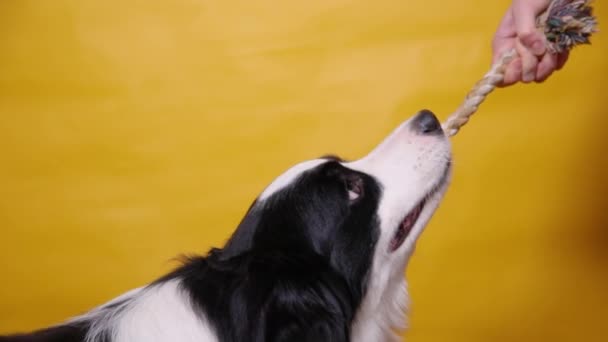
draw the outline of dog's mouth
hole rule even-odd
[[[393,252],[399,248],[403,243],[411,230],[417,221],[423,209],[426,202],[426,196],[405,218],[401,223],[397,229],[389,245],[389,252]]]
[[[451,167],[451,162],[448,161],[445,171],[439,181],[423,198],[406,216],[398,227],[391,240],[389,246],[389,252],[393,252],[399,248],[403,243],[416,223],[426,204],[428,199],[441,189],[443,185],[447,182]]]

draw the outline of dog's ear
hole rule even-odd
[[[239,225],[222,250],[220,258],[222,260],[226,260],[241,254],[250,249],[253,242],[253,238],[260,221],[261,214],[255,207],[257,203],[257,198],[251,205],[244,217],[239,224]]]

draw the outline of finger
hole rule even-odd
[[[512,9],[516,33],[525,47],[531,50],[534,55],[539,56],[544,54],[546,50],[544,36],[536,29],[536,18],[541,13],[549,6],[551,0],[514,0]]]
[[[549,53],[545,54],[539,63],[536,72],[536,78],[535,76],[537,82],[542,82],[546,80],[557,68],[558,62],[558,56],[554,54]]]
[[[504,79],[500,86],[500,87],[504,87],[512,85],[520,81],[522,76],[522,61],[520,58],[516,58],[510,63],[505,72]]]
[[[557,65],[556,69],[559,70],[560,70],[563,68],[569,57],[569,51],[566,51],[558,55],[557,60]]]
[[[523,46],[519,39],[516,42],[516,48],[519,55],[522,61],[522,74],[521,79],[523,83],[527,83],[531,82],[535,79],[536,75],[536,71],[538,64],[538,58],[530,52],[527,48]]]
[[[493,56],[492,63],[495,63],[501,56],[504,52],[514,47],[513,41],[516,36],[516,32],[514,26],[513,17],[513,13],[511,8],[509,8],[506,13],[503,17],[499,25],[495,34],[492,42],[492,46]]]

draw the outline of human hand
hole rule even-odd
[[[536,18],[549,7],[551,0],[514,0],[503,18],[495,34],[492,45],[493,55],[493,63],[497,61],[503,53],[515,47],[518,56],[511,61],[505,72],[504,82],[499,86],[508,86],[520,81],[524,83],[545,81],[553,72],[562,68],[568,59],[568,52],[553,54],[548,52],[546,46],[546,37],[536,29]]]

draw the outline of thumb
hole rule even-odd
[[[549,7],[551,0],[514,0],[512,8],[516,32],[519,39],[523,45],[531,51],[534,55],[539,56],[544,54],[546,50],[545,43],[545,38],[541,32],[540,33],[536,27],[536,20],[539,15]]]

